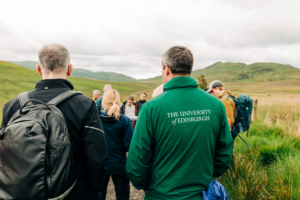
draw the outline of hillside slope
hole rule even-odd
[[[242,63],[234,63],[228,62],[224,63],[218,62],[214,64],[203,69],[196,70],[192,72],[192,77],[196,79],[199,75],[203,74],[208,81],[218,80],[222,80],[224,82],[254,82],[252,83],[259,82],[272,81],[285,80],[295,80],[300,78],[300,69],[293,67],[289,65],[285,65],[276,63],[254,63],[249,65]]]
[[[287,65],[275,63],[254,63],[249,65],[242,63],[234,63],[228,62],[224,63],[218,62],[205,68],[193,71],[191,75],[192,78],[197,79],[198,76],[202,74],[204,75],[208,83],[214,80],[220,80],[224,82],[237,83],[256,83],[268,81],[293,80],[300,80],[300,69]],[[145,79],[140,81],[147,82],[154,82],[159,81],[163,78],[161,76],[157,76],[149,79]]]
[[[0,105],[2,97],[2,102],[6,102],[11,99],[15,97],[19,93],[30,90],[34,89],[36,82],[42,79],[40,75],[37,71],[33,70],[4,61],[0,61]],[[73,85],[75,90],[83,92],[87,96],[91,97],[93,90],[99,89],[102,92],[104,85],[109,84],[120,93],[122,99],[126,100],[128,96],[133,95],[139,96],[141,92],[149,92],[154,90],[152,89],[158,86],[158,85],[154,83],[151,84],[138,82],[120,82],[97,80],[91,79],[87,79],[75,77],[70,77],[69,80]],[[0,109],[2,109],[1,104]]]
[[[137,80],[133,78],[125,75],[123,74],[111,72],[94,72],[87,70],[79,68],[74,68],[72,72],[71,76],[75,77],[86,78],[102,80],[113,81],[119,81],[124,82],[129,81],[133,81]],[[21,66],[31,69],[35,70],[38,63],[39,62],[33,61],[22,61],[18,62],[12,61],[7,61],[7,62],[15,64]]]

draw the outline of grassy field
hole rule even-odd
[[[247,93],[254,99],[258,99],[258,113],[257,118],[253,119],[248,138],[244,132],[242,136],[252,148],[249,148],[242,142],[240,138],[236,138],[234,147],[235,163],[236,167],[227,171],[219,180],[225,187],[232,200],[255,200],[260,199],[281,200],[300,199],[300,90],[300,80],[290,78],[289,80],[256,81],[251,83],[240,81],[226,83],[225,88],[231,90],[236,94]],[[41,79],[40,75],[31,70],[14,65],[5,63],[0,61],[0,112],[2,112],[2,106],[8,101],[13,98],[19,93],[24,91],[28,91],[34,88],[36,81]],[[94,89],[102,89],[105,84],[110,84],[119,91],[124,101],[129,95],[134,95],[138,96],[142,92],[146,92],[151,96],[153,89],[162,82],[158,79],[147,80],[132,82],[118,82],[100,81],[88,79],[74,78],[70,78],[70,82],[74,84],[75,90],[81,91],[90,98]]]
[[[0,61],[0,122],[1,124],[3,107],[5,103],[14,98],[20,93],[25,91],[29,91],[33,89],[38,81],[42,79],[42,77],[36,71],[22,67],[17,65],[2,61]],[[157,87],[161,82],[122,82],[106,81],[90,79],[79,78],[75,77],[70,77],[69,80],[74,86],[74,90],[83,92],[88,97],[92,98],[93,90],[100,89],[98,90],[103,91],[104,85],[109,84],[120,93],[121,97],[121,102],[125,101],[129,96],[134,95],[136,100],[138,100],[141,93],[146,92],[150,98],[151,94],[152,96],[153,88]]]
[[[236,138],[234,146],[235,164],[235,169],[228,170],[219,180],[225,187],[231,199],[242,200],[259,199],[282,200],[300,199],[300,105],[300,91],[296,88],[297,82],[292,84],[290,81],[290,85],[284,86],[284,83],[277,87],[277,93],[274,85],[274,91],[266,85],[266,89],[263,85],[257,86],[253,86],[251,97],[258,100],[258,117],[252,123],[248,139],[245,133],[242,136],[252,148],[249,148],[244,144],[240,138]],[[249,91],[249,87],[245,87],[239,91],[242,92]],[[232,84],[232,88],[238,87]]]

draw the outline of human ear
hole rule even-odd
[[[36,67],[36,69],[41,76],[42,74],[41,68],[40,64],[37,64]]]
[[[171,72],[171,71],[168,65],[165,65],[166,76],[169,76]]]
[[[73,65],[71,63],[68,67],[67,75],[70,76],[72,72],[73,68]]]

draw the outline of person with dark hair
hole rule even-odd
[[[133,130],[134,128],[134,126],[136,122],[136,104],[134,102],[134,98],[135,97],[131,96],[127,99],[128,100],[124,102],[121,108],[121,113],[126,116],[130,118],[131,119],[131,123]]]
[[[141,107],[144,103],[146,103],[147,94],[146,93],[142,93],[140,97],[140,101],[139,99],[136,103],[136,116],[138,116],[139,111]]]
[[[162,57],[162,61],[163,93],[153,98],[143,105],[139,112],[139,116],[128,155],[126,170],[128,176],[133,185],[138,189],[142,189],[146,191],[145,200],[154,199],[203,199],[202,191],[207,190],[211,181],[215,178],[219,177],[229,168],[232,154],[233,142],[225,111],[224,106],[218,99],[204,91],[199,89],[196,81],[190,77],[192,70],[194,61],[192,52],[188,48],[181,46],[173,46]]]
[[[105,111],[100,111],[100,115],[106,139],[108,146],[109,154],[109,158],[106,167],[106,173],[105,177],[104,186],[101,191],[101,195],[100,200],[106,200],[107,186],[111,176],[115,187],[115,189],[117,199],[124,200],[129,200],[130,190],[129,180],[127,176],[125,171],[126,161],[126,152],[128,152],[133,133],[133,128],[131,125],[130,119],[124,115],[120,114],[120,97],[118,92],[113,89],[109,89],[104,95],[102,100],[102,104]]]
[[[136,104],[134,102],[134,98],[133,96],[129,96],[127,100],[127,101],[124,102],[121,108],[121,113],[128,117],[136,116]]]

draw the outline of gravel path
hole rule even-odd
[[[144,199],[144,191],[142,190],[137,190],[136,187],[135,189],[131,183],[130,185],[130,200],[140,200]],[[110,180],[110,181],[108,185],[107,192],[106,200],[116,200],[114,185],[111,179]]]

